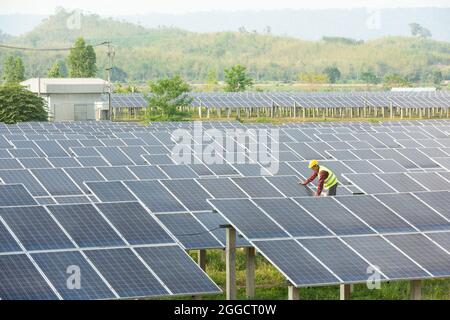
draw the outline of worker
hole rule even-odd
[[[337,191],[338,182],[337,178],[332,171],[324,166],[321,166],[317,160],[311,160],[308,166],[308,168],[312,169],[313,171],[312,175],[306,180],[298,183],[305,186],[309,184],[310,182],[314,181],[317,176],[319,176],[317,190],[315,194],[317,196],[321,195],[323,189],[325,189],[327,193],[327,196],[335,196]]]

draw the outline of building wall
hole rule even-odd
[[[82,94],[55,94],[53,93],[45,96],[48,104],[50,118],[56,121],[90,120],[96,120],[96,103],[103,100],[101,94],[90,93]]]

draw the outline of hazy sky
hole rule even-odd
[[[289,8],[296,9],[310,8],[313,9],[336,8],[375,7],[387,8],[394,7],[419,7],[423,6],[450,7],[450,0],[347,0],[305,0],[221,0],[128,0],[124,1],[108,0],[39,0],[0,0],[0,14],[22,13],[35,14],[49,14],[54,13],[56,7],[60,6],[69,9],[81,9],[87,12],[111,15],[143,14],[153,12],[180,14],[188,12],[200,11],[219,10],[233,11],[246,10],[283,9]]]

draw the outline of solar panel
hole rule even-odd
[[[59,168],[57,169],[32,169],[32,173],[37,177],[42,184],[51,195],[78,195],[83,193],[77,186],[67,175],[63,170]]]
[[[9,206],[33,205],[37,204],[31,195],[25,188],[23,185],[0,185],[0,207]]]
[[[105,182],[87,182],[86,185],[102,202],[123,201],[137,201],[136,197],[128,190],[122,182],[118,181],[109,181]]]
[[[412,173],[408,173],[408,175],[417,181],[422,185],[428,189],[433,191],[444,190],[450,190],[450,182],[443,178],[439,175],[436,173],[429,173],[416,172]]]
[[[340,283],[339,279],[336,277],[294,240],[277,240],[273,241],[253,241],[258,250],[270,261],[296,286],[306,286],[316,284],[336,284]]]
[[[126,146],[120,148],[124,154],[125,153],[136,165],[145,165],[146,161],[141,157],[142,154],[146,154],[145,150],[142,148],[138,146]]]
[[[206,199],[211,197],[205,190],[192,179],[182,179],[180,180],[163,180],[162,182],[189,210],[196,211],[204,211],[211,210],[210,205],[206,201]],[[187,194],[186,190],[190,190]]]
[[[345,177],[365,193],[369,194],[386,193],[392,193],[397,192],[383,181],[378,178],[372,174],[345,174]]]
[[[55,199],[57,204],[80,204],[91,203],[91,201],[88,197],[84,196],[59,196],[53,198]]]
[[[81,189],[85,192],[89,193],[89,189],[85,186],[84,182],[93,181],[104,181],[105,179],[93,168],[66,168],[64,170]]]
[[[77,157],[77,161],[84,167],[95,167],[108,166],[108,163],[101,157]]]
[[[225,163],[223,164],[208,164],[208,169],[218,176],[234,176],[239,175],[239,172],[234,169],[231,165]]]
[[[266,179],[287,197],[298,197],[309,196],[313,195],[312,191],[307,187],[299,185],[299,179],[294,176],[276,176],[272,177],[266,177]]]
[[[44,208],[39,206],[23,206],[21,207],[16,207],[0,208],[0,215],[16,236],[25,248],[27,250],[41,250],[62,249],[73,248],[74,246],[68,237],[64,234],[63,230],[59,227]]]
[[[23,169],[23,168],[19,161],[16,160],[18,159],[0,159],[0,169]]]
[[[342,239],[373,265],[373,266],[377,266],[379,270],[383,272],[387,276],[392,279],[425,278],[429,277],[429,274],[418,265],[410,258],[397,249],[388,242],[379,236],[360,236],[356,237],[346,237]]]
[[[216,240],[199,221],[195,219],[193,215],[188,213],[178,213],[170,214],[164,213],[166,214],[158,214],[157,217],[164,225],[186,249],[198,249],[217,248],[221,248],[224,246]]]
[[[185,211],[185,208],[157,181],[153,181],[150,180],[146,181],[130,181],[124,182],[127,186],[134,194],[140,200],[153,212],[178,212]]]
[[[403,232],[414,232],[414,228],[395,214],[381,203],[371,196],[359,195],[361,196],[340,197],[336,197],[337,200],[354,214],[364,221],[378,232],[380,233]]]
[[[120,297],[137,297],[166,295],[170,293],[166,290],[163,286],[155,277],[152,272],[148,269],[130,249],[123,248],[119,249],[99,250],[93,250],[85,251],[86,254],[100,272]]]
[[[56,168],[66,168],[77,167],[81,167],[80,163],[77,162],[75,158],[67,157],[55,157],[53,158],[48,158],[49,162]]]
[[[143,180],[160,179],[164,179],[168,177],[163,173],[159,167],[145,165],[147,166],[129,166],[128,169],[136,176],[140,179]]]
[[[134,165],[134,163],[117,147],[96,147],[96,149],[111,165],[115,166]]]
[[[223,198],[247,198],[246,194],[230,180],[227,178],[214,178],[210,179],[199,179],[197,180],[213,197],[218,199]]]
[[[73,240],[77,243],[79,247],[119,246],[126,245],[99,213],[92,204],[73,204],[71,205],[52,205],[47,207],[70,235]]]
[[[407,171],[407,169],[394,160],[390,159],[383,159],[379,160],[370,160],[370,164],[371,163],[383,172],[387,173],[394,172],[403,172]]]
[[[375,233],[371,229],[353,215],[346,209],[340,205],[336,200],[330,197],[309,197],[307,198],[295,198],[296,202],[331,230],[338,235],[367,234]]]
[[[177,246],[165,246],[161,247],[155,247],[137,248],[136,251],[150,267],[153,271],[157,273],[162,281],[169,289],[173,294],[204,293],[215,293],[221,290],[208,278],[208,276],[197,267],[195,265],[191,259],[182,249]]]
[[[81,253],[74,251],[70,252],[52,252],[31,254],[33,258],[55,288],[56,288],[64,300],[109,299],[114,298],[115,296],[94,269],[88,263]],[[68,278],[73,267],[79,268],[81,277],[80,282],[80,287],[68,287]]]
[[[158,155],[151,154],[149,155],[142,155],[142,156],[149,164],[154,165],[166,165],[173,164],[175,163],[169,155],[164,154]]]
[[[411,194],[400,194],[396,195],[386,194],[384,195],[377,195],[376,197],[388,207],[422,231],[428,231],[450,229],[450,223]]]
[[[64,150],[57,142],[49,140],[40,140],[35,141],[35,143],[45,154],[48,157],[67,157],[68,155]]]
[[[345,282],[357,282],[366,281],[368,277],[367,269],[370,265],[353,251],[345,244],[336,238],[324,238],[320,239],[309,239],[299,240],[299,242],[315,256],[326,265],[341,279]],[[382,275],[381,278],[385,278]]]
[[[414,195],[424,202],[444,216],[448,219],[450,219],[450,204],[449,197],[450,193],[446,191],[439,192],[429,192],[417,193]]]
[[[172,179],[189,178],[195,178],[199,177],[189,166],[185,165],[159,165],[160,169],[164,171],[164,172],[168,177]]]
[[[331,235],[331,233],[322,225],[298,205],[291,199],[283,199],[258,199],[254,202],[288,232],[295,237],[322,236]]]
[[[233,181],[241,188],[251,197],[254,198],[277,197],[282,197],[284,196],[269,183],[261,177],[247,177],[245,178],[232,178]]]
[[[0,268],[3,272],[0,272],[0,298],[3,300],[56,300],[58,298],[36,268],[25,254],[21,254],[17,255],[8,255],[0,256]]]
[[[251,239],[272,238],[277,238],[290,237],[282,229],[265,214],[260,210],[248,199],[234,199],[232,200],[209,200],[210,203],[228,220],[240,231]]]
[[[395,235],[387,236],[385,237],[428,271],[435,276],[448,276],[450,273],[450,255],[424,236],[420,234],[412,234],[408,235]]]
[[[24,159],[19,159],[20,163],[22,164],[24,168],[30,169],[43,168],[51,168],[53,167],[51,163],[45,158],[22,158]]]
[[[13,237],[2,223],[0,223],[0,253],[8,252],[21,251],[22,251],[20,247]]]
[[[36,197],[35,199],[39,205],[56,204],[56,202],[52,199],[54,198],[48,197]]]
[[[378,174],[377,176],[387,183],[390,187],[394,188],[397,192],[409,192],[422,191],[426,191],[426,189],[413,180],[404,173],[389,173],[387,174]]]
[[[171,243],[175,242],[171,238],[148,212],[137,202],[122,202],[120,203],[100,203],[96,205],[100,210],[131,245],[166,243]]]
[[[108,181],[133,180],[137,180],[135,176],[132,173],[127,167],[123,167],[115,166],[113,167],[97,167],[97,169],[104,178]]]

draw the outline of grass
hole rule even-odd
[[[279,272],[266,260],[261,255],[257,255],[256,260],[255,280],[256,284],[255,297],[256,300],[287,300],[287,285],[284,276]],[[356,284],[351,295],[351,299],[364,300],[405,300],[409,299],[409,281],[394,281],[390,282],[382,282],[380,290],[369,290],[365,284]],[[207,257],[206,272],[212,279],[218,285],[225,291],[225,263],[223,250],[207,250]],[[422,291],[422,299],[427,300],[450,300],[450,279],[423,280]],[[339,286],[326,286],[324,287],[318,287],[300,288],[300,299],[305,300],[339,300]],[[242,249],[238,249],[236,253],[236,275],[238,290],[238,299],[242,300],[246,300],[245,291],[245,254]],[[215,295],[204,295],[201,299],[221,300],[225,300],[225,294],[219,294]],[[190,254],[193,259],[197,259],[197,254],[194,250]],[[175,299],[193,299],[193,297],[179,297]]]

